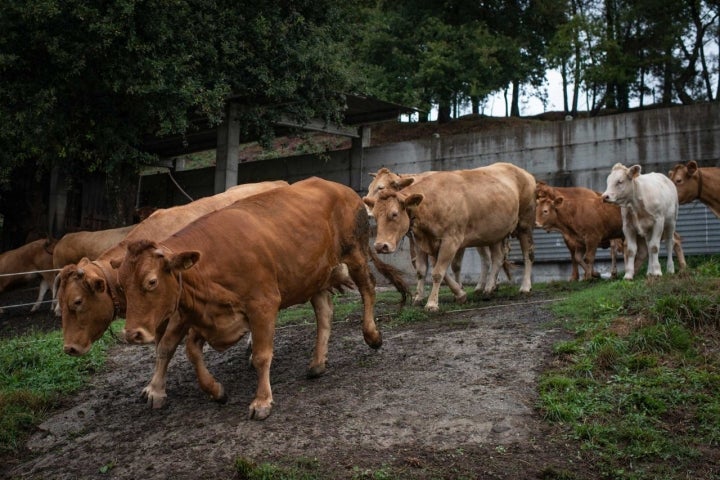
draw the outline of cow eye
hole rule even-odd
[[[383,190],[385,188],[384,185],[378,185],[378,190]]]
[[[394,220],[395,219],[398,217],[398,212],[394,211],[390,213],[390,219]]]
[[[146,285],[146,290],[150,291],[155,289],[156,288],[158,283],[157,278],[151,278],[147,280]]]

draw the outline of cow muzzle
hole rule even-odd
[[[387,254],[392,253],[395,251],[395,246],[390,244],[389,242],[375,242],[374,246],[377,253],[383,254]]]
[[[89,350],[90,346],[83,347],[77,344],[65,344],[63,348],[64,353],[68,355],[75,356],[81,356],[86,354]]]
[[[142,344],[153,343],[155,339],[153,335],[143,328],[134,328],[136,329],[125,330],[125,338],[128,343],[135,344]]]

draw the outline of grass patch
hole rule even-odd
[[[62,350],[62,332],[57,331],[49,333],[34,333],[0,341],[0,452],[4,454],[15,451],[33,427],[43,421],[48,411],[54,406],[61,395],[66,395],[78,390],[84,385],[89,377],[104,365],[107,347],[115,342],[114,337],[108,332],[99,340],[86,356],[77,358],[66,355]],[[118,331],[122,326],[117,321],[113,326],[113,331]]]
[[[616,479],[685,478],[693,465],[704,464],[697,458],[720,445],[720,353],[717,330],[720,325],[720,282],[718,278],[720,261],[715,257],[695,262],[688,273],[647,281],[640,277],[631,282],[621,281],[603,282],[573,293],[551,307],[575,335],[575,339],[555,345],[554,350],[561,366],[545,372],[540,379],[540,409],[547,420],[561,424],[569,436],[579,441],[584,452],[596,461],[603,476]]]

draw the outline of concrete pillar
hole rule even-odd
[[[226,107],[225,121],[218,127],[217,136],[216,162],[214,188],[214,193],[221,193],[233,186],[237,185],[238,179],[239,129],[238,104],[230,102]]]
[[[358,128],[359,137],[352,137],[350,153],[350,170],[349,186],[360,193],[366,193],[366,186],[370,183],[365,177],[363,160],[364,152],[364,147],[368,146],[370,142],[370,136],[371,128],[368,126],[362,126]]]

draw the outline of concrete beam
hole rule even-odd
[[[240,129],[239,125],[238,110],[238,105],[231,102],[227,104],[225,118],[222,124],[218,127],[217,132],[216,166],[215,170],[214,189],[215,194],[224,192],[231,187],[237,185],[238,177],[238,162]]]

